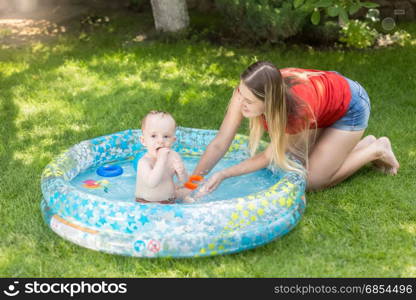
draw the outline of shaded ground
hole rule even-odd
[[[31,12],[27,12],[7,11],[0,15],[0,44],[2,48],[17,47],[33,42],[50,40],[68,31],[72,25],[79,25],[82,20],[86,20],[87,15],[104,15],[114,13],[114,9],[108,8],[98,8],[95,6],[90,6],[86,1],[77,5],[70,4],[47,6],[40,6],[35,10]],[[116,11],[124,13],[130,13],[127,9],[119,8]]]

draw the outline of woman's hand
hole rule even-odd
[[[220,171],[212,175],[209,179],[198,191],[195,196],[197,198],[204,196],[214,191],[221,183],[226,177],[224,173],[225,172]]]

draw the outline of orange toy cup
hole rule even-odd
[[[184,186],[184,187],[189,189],[192,190],[196,190],[194,189],[198,188],[198,184],[196,184],[192,182],[189,181],[185,183]]]
[[[184,185],[184,187],[190,189],[190,190],[194,190],[198,188],[198,183],[195,183],[195,181],[198,182],[202,181],[204,178],[203,176],[197,175],[191,175],[188,180]]]
[[[201,181],[205,178],[203,176],[197,175],[192,175],[189,177],[189,181]]]

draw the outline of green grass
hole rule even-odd
[[[38,43],[18,48],[0,48],[0,155],[0,221],[0,276],[23,277],[325,277],[363,277],[368,276],[391,277],[416,277],[416,145],[415,121],[416,109],[415,82],[416,46],[360,51],[332,50],[320,51],[295,47],[264,49],[234,48],[230,46],[216,46],[200,42],[181,41],[164,44],[155,40],[125,43],[134,37],[143,22],[130,18],[121,18],[108,28],[82,37],[73,32],[49,44]],[[255,60],[270,60],[280,67],[292,66],[328,70],[336,70],[361,83],[368,90],[372,103],[372,113],[367,134],[390,137],[401,166],[399,174],[393,177],[377,173],[368,166],[340,185],[322,192],[308,194],[307,210],[298,226],[286,236],[260,248],[233,255],[193,259],[142,259],[105,254],[82,248],[57,236],[43,222],[40,210],[40,178],[43,168],[62,151],[83,140],[139,126],[139,121],[150,109],[162,109],[172,112],[180,126],[218,129],[233,88],[238,82],[239,74]],[[411,23],[407,29],[416,35],[416,25]],[[247,132],[246,123],[241,132]]]

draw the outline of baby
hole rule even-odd
[[[175,173],[178,178],[181,186],[188,178],[187,173],[180,155],[176,152],[170,149],[176,139],[175,133],[176,129],[176,123],[173,117],[168,113],[160,111],[151,111],[142,119],[142,135],[140,138],[141,142],[147,149],[147,153],[138,161],[135,195],[137,202],[144,203],[150,203],[173,204],[177,198],[185,198],[183,202],[193,202],[191,198],[183,196],[188,194],[185,188],[175,186],[173,179]]]

